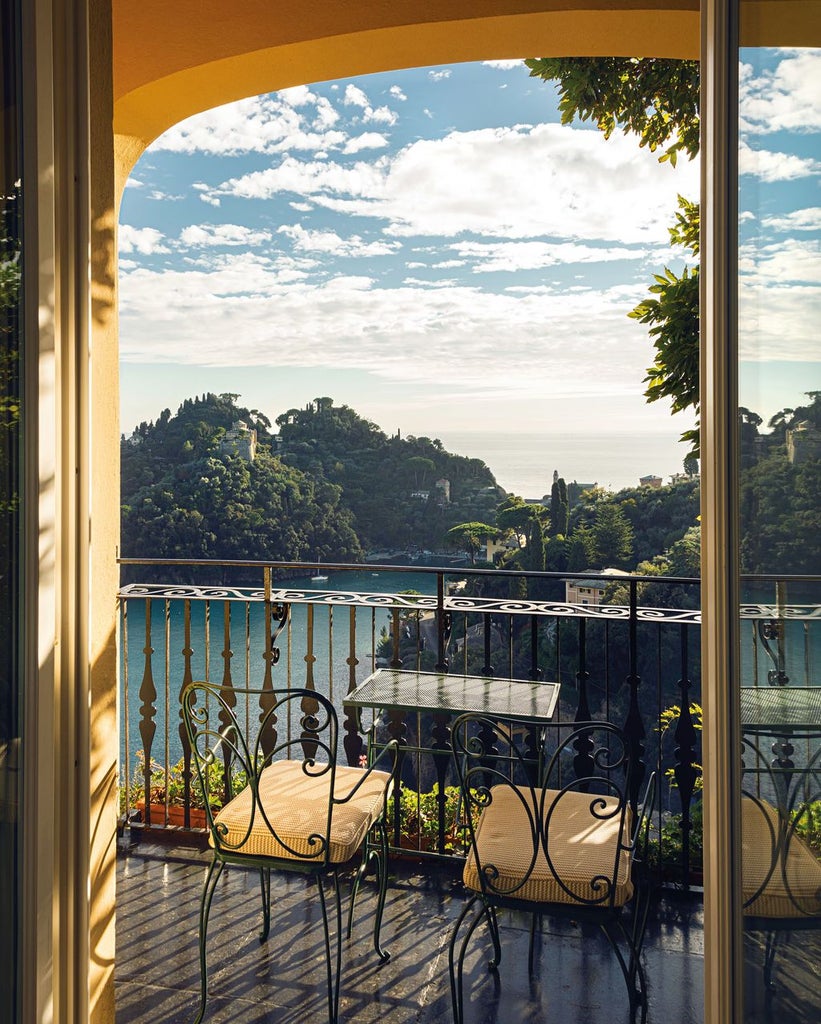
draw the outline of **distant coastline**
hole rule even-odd
[[[435,435],[449,452],[484,460],[502,488],[526,498],[540,498],[550,492],[554,469],[568,482],[595,483],[613,491],[639,486],[639,477],[658,474],[667,484],[671,475],[682,472],[687,448],[675,435],[658,435],[645,432],[612,432],[598,436],[586,434],[547,434],[534,432],[446,431]]]

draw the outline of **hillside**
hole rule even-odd
[[[347,407],[335,407],[330,399],[319,399],[304,410],[291,410],[278,418],[279,435],[273,434],[270,420],[258,411],[237,406],[237,394],[207,395],[185,401],[174,416],[166,409],[155,423],[142,423],[129,438],[122,438],[122,554],[127,557],[182,557],[222,560],[227,559],[360,561],[368,549],[441,549],[448,528],[466,519],[492,515],[503,494],[484,462],[449,454],[436,439],[390,437]],[[257,433],[253,459],[225,441],[238,420]]]

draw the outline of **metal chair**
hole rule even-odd
[[[792,932],[821,927],[821,860],[801,835],[801,831],[821,799],[821,751],[814,736],[814,745],[804,763],[796,764],[792,757],[797,754],[789,740],[789,751],[777,742],[768,752],[769,742],[743,737],[744,765],[741,808],[742,832],[742,887],[745,930],[765,934],[763,970],[767,997],[773,994],[776,955],[781,944]]]
[[[390,762],[386,770],[346,766],[337,763],[338,720],[333,704],[323,695],[304,689],[242,689],[203,682],[188,682],[181,693],[184,722],[200,786],[204,790],[213,855],[204,883],[199,913],[200,1004],[195,1024],[204,1018],[207,996],[206,943],[209,913],[216,885],[226,864],[259,870],[262,901],[261,943],[267,939],[270,930],[271,870],[303,873],[316,878],[322,912],[330,1024],[337,1023],[342,949],[342,914],[339,873],[358,853],[363,857],[354,879],[347,925],[349,937],[358,886],[371,861],[377,865],[378,895],[373,934],[374,949],[384,962],[390,954],[379,945],[387,882],[387,839],[383,817],[396,756],[395,743],[387,745],[380,755]],[[323,876],[331,877],[337,946],[333,952]],[[218,810],[209,806],[216,778],[221,784],[224,805]]]
[[[627,985],[632,1018],[640,1007],[644,1021],[647,1007],[646,981],[640,957],[648,909],[649,888],[643,868],[655,779],[650,775],[641,808],[631,808],[633,769],[623,731],[606,723],[586,723],[570,728],[548,726],[547,733],[561,733],[551,756],[534,754],[532,742],[525,750],[506,727],[480,714],[460,715],[452,729],[453,752],[465,813],[465,827],[469,844],[462,880],[471,894],[453,929],[449,949],[449,968],[454,1020],[459,1024],[464,1020],[463,989],[464,961],[471,936],[482,920],[487,924],[494,950],[488,966],[494,971],[502,958],[497,910],[521,910],[531,915],[529,970],[533,972],[535,930],[541,916],[562,916],[599,925],[611,944]]]

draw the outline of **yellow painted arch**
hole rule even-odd
[[[200,0],[170,4],[165,0],[115,0],[113,15],[114,41],[114,130],[117,141],[118,196],[130,170],[145,148],[166,129],[194,114],[234,100],[295,85],[408,67],[530,55],[648,55],[696,58],[699,40],[698,0],[600,0],[593,5],[587,0],[378,0],[354,2],[342,0],[248,0],[237,4]]]
[[[278,0],[245,0],[232,4],[219,0],[113,0],[113,74],[115,147],[118,197],[130,170],[145,148],[166,129],[194,114],[234,100],[296,85],[400,68],[505,57],[549,55],[699,57],[699,0]],[[747,0],[743,7],[742,34],[771,45],[821,45],[821,0]]]

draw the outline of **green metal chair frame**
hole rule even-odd
[[[449,947],[449,970],[454,1021],[464,1024],[463,980],[464,962],[471,936],[483,920],[487,925],[494,950],[488,968],[495,971],[502,957],[497,911],[504,908],[531,914],[529,970],[533,974],[535,929],[543,916],[558,916],[598,924],[613,948],[628,989],[631,1019],[640,1008],[642,1022],[646,1019],[647,997],[646,979],[640,958],[649,904],[649,881],[646,870],[646,853],[655,780],[650,774],[640,807],[631,808],[633,765],[623,731],[601,721],[546,728],[545,735],[555,737],[555,750],[534,755],[532,739],[523,736],[528,749],[521,748],[512,729],[483,715],[471,713],[460,716],[452,726],[452,748],[463,804],[468,854],[463,879],[471,895],[454,926]]]
[[[790,756],[794,752],[792,744],[801,737],[792,735],[787,750],[777,744],[769,754],[760,739],[742,738],[744,768],[742,782],[742,885],[744,930],[765,934],[763,969],[766,996],[771,997],[776,988],[774,979],[777,950],[792,932],[821,928],[821,862],[800,834],[801,825],[806,821],[814,804],[821,800],[821,750],[814,735],[814,746],[805,764],[795,765]],[[770,756],[778,749],[790,760],[781,764]]]
[[[226,864],[259,870],[263,918],[259,941],[264,943],[270,932],[271,870],[303,873],[316,879],[323,921],[329,1023],[337,1024],[342,954],[342,906],[338,875],[356,853],[362,857],[352,885],[346,932],[350,939],[356,896],[362,879],[372,863],[379,883],[372,944],[382,963],[391,955],[379,942],[387,888],[387,835],[384,823],[385,804],[396,761],[396,741],[384,746],[379,756],[389,762],[385,772],[376,765],[354,768],[337,764],[338,720],[334,706],[325,696],[308,689],[245,689],[192,680],[184,686],[181,696],[184,723],[200,787],[204,792],[213,855],[205,876],[199,914],[200,1005],[194,1024],[202,1022],[207,1002],[206,942],[211,905],[218,880]],[[333,826],[346,816],[358,824],[365,821],[365,833],[348,847]],[[211,808],[209,778],[219,760],[222,768],[224,807]],[[302,785],[315,798],[308,821],[295,825],[288,812],[299,806]],[[337,942],[332,952],[331,928],[323,880],[330,876]],[[278,776],[288,779],[289,795],[277,795]]]

